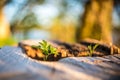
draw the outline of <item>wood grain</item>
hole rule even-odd
[[[56,62],[50,62],[40,61],[33,59],[32,59],[25,54],[20,47],[12,47],[6,46],[8,47],[2,47],[4,48],[0,49],[0,80],[119,80],[120,78],[120,54],[111,55],[102,57],[70,57],[62,59]]]

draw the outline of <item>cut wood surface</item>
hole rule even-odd
[[[47,39],[47,43],[51,45],[57,49],[58,54],[55,58],[54,55],[48,56],[48,61],[54,61],[58,60],[62,58],[69,57],[78,57],[93,56],[100,56],[98,57],[103,56],[114,54],[118,54],[120,53],[120,49],[114,45],[110,44],[107,44],[100,41],[91,39],[86,39],[88,40],[81,41],[80,43],[76,43],[72,44],[58,41],[48,41]],[[43,60],[44,56],[45,56],[40,49],[36,49],[31,46],[36,46],[40,45],[39,42],[41,43],[43,41],[39,40],[25,40],[21,42],[20,41],[19,45],[28,56],[35,59],[42,60]],[[93,47],[96,46],[97,44],[97,46],[93,51]],[[89,52],[92,51],[94,52]]]
[[[27,56],[25,52],[23,52],[22,48],[18,46],[19,47],[13,47],[7,46],[0,49],[0,80],[120,80],[120,54],[106,55],[108,56],[98,57],[71,57],[63,58],[58,61],[51,62],[47,61],[42,61],[33,59]]]

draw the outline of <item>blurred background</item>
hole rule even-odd
[[[0,47],[7,45],[16,45],[19,41],[27,39],[47,39],[58,40],[72,43],[77,42],[86,38],[91,38],[100,40],[108,42],[113,42],[115,45],[120,46],[120,35],[119,37],[120,31],[120,0],[0,0]]]

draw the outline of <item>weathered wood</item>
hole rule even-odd
[[[58,60],[62,58],[69,57],[77,57],[92,56],[104,56],[114,54],[118,54],[120,53],[120,49],[114,45],[110,44],[107,44],[103,42],[97,40],[91,39],[87,39],[83,41],[82,41],[79,43],[69,44],[71,43],[66,43],[58,41],[48,41],[47,39],[47,42],[57,49],[58,54],[55,58],[54,55],[48,56],[47,60],[50,61]],[[40,40],[25,40],[21,42],[20,41],[19,45],[25,52],[28,56],[34,58],[34,59],[43,60],[44,56],[45,56],[40,49],[38,49],[32,48],[32,45],[36,46],[40,44],[38,43],[42,41]],[[92,53],[90,53],[90,49],[87,47],[90,46],[91,48],[95,46],[96,45],[98,45]]]
[[[119,80],[120,78],[120,54],[111,55],[103,57],[70,57],[62,59],[57,62],[50,62],[40,61],[33,59],[32,59],[22,52],[21,48],[19,47],[2,47],[4,48],[0,49],[0,80]]]
[[[80,44],[88,46],[89,45],[95,46],[93,45],[98,44],[99,45],[96,50],[96,51],[108,54],[108,55],[111,54],[120,54],[120,49],[118,47],[111,43],[107,43],[93,39],[86,39],[82,41],[81,40]]]

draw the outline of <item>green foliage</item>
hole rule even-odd
[[[88,55],[91,56],[92,56],[93,53],[98,46],[98,44],[94,45],[95,46],[89,45],[88,47],[89,51]]]
[[[44,60],[47,60],[48,56],[53,54],[55,56],[59,55],[58,54],[57,49],[55,48],[49,44],[44,40],[41,42],[40,41],[38,46],[31,46],[34,48],[42,50],[42,53],[45,55]]]
[[[0,39],[0,47],[7,46],[11,46],[16,44],[16,41],[12,38],[9,38],[5,39]]]

